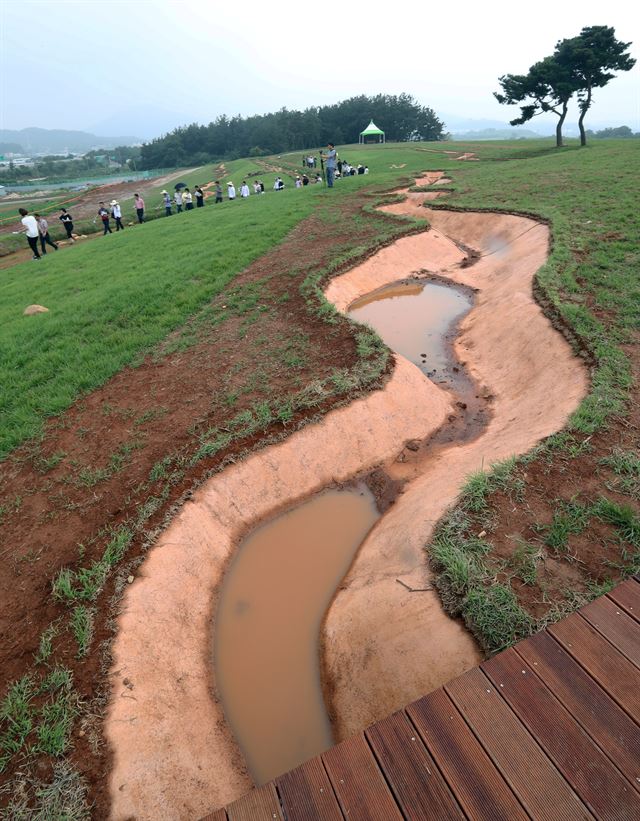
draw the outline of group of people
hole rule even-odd
[[[33,259],[41,259],[37,244],[40,243],[42,254],[46,254],[46,245],[52,246],[57,251],[58,245],[51,239],[47,220],[38,214],[30,215],[23,207],[19,211],[24,230],[14,233],[25,233],[33,254]],[[200,185],[196,185],[193,192],[181,183],[176,189],[173,197],[165,190],[161,191],[162,201],[166,216],[170,216],[174,213],[191,210],[195,207],[200,208],[205,205],[205,193]],[[329,142],[327,153],[319,152],[326,174],[327,187],[332,188],[336,178],[370,173],[368,167],[361,164],[354,166],[339,158],[333,144]],[[118,201],[114,198],[107,207],[104,201],[99,202],[97,219],[101,221],[104,235],[113,232],[110,221],[114,220],[116,232],[123,231],[122,210]],[[310,176],[305,172],[295,176],[294,183],[296,190],[312,183],[323,184],[323,177],[319,172]],[[66,208],[61,208],[59,219],[64,226],[68,240],[73,244],[73,218]],[[134,205],[139,225],[145,221],[145,201],[139,193],[134,193]],[[220,180],[212,182],[215,203],[223,203],[223,190]],[[247,199],[251,194],[248,182],[244,179],[239,189],[240,198]],[[232,181],[227,182],[227,199],[231,201],[237,198],[236,189]],[[257,179],[253,184],[254,194],[260,195],[265,193],[264,183]],[[284,191],[285,184],[281,177],[277,176],[273,186],[274,191]],[[303,157],[304,167],[314,168],[316,164],[314,156]]]
[[[48,223],[45,217],[37,213],[31,216],[26,209],[20,207],[21,222],[24,227],[23,231],[26,235],[28,243],[32,251],[34,260],[39,260],[41,255],[38,249],[38,243],[40,240],[42,255],[47,255],[46,246],[48,245],[52,247],[57,251],[59,247],[50,237]]]

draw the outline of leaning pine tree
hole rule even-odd
[[[545,113],[554,113],[558,118],[556,129],[556,144],[558,148],[563,145],[562,128],[567,115],[569,101],[576,89],[574,76],[568,68],[557,61],[555,57],[548,57],[531,67],[526,75],[504,75],[498,79],[504,93],[495,92],[494,97],[502,104],[521,104],[521,116],[510,121],[511,126],[525,124],[535,116]]]
[[[584,118],[592,103],[594,89],[603,87],[616,76],[613,71],[629,71],[637,61],[630,57],[627,50],[631,44],[616,40],[614,28],[605,26],[583,27],[579,36],[558,42],[553,57],[571,75],[573,84],[578,94],[580,116],[578,121],[581,145],[586,145],[586,133],[584,127]]]

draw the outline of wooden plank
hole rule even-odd
[[[366,735],[399,805],[405,817],[417,821],[445,821],[449,819],[464,819],[465,817],[433,760],[422,743],[419,735],[405,714],[399,712],[369,728]]]
[[[323,761],[344,815],[351,821],[392,821],[403,818],[363,734],[360,734],[341,743],[321,755]]]
[[[274,784],[271,782],[253,790],[227,807],[228,821],[271,821],[275,819],[284,820],[276,790]]]
[[[624,655],[640,669],[640,626],[619,607],[604,595],[580,610],[579,614],[597,629],[601,633]]]
[[[627,613],[637,621],[640,621],[640,584],[631,578],[619,585],[607,594],[608,598],[612,599],[617,606],[623,608]]]
[[[446,685],[445,689],[510,786],[532,818],[548,821],[575,821],[594,818],[579,798],[500,695],[498,691],[480,669],[475,668]]]
[[[640,803],[638,795],[628,782],[516,652],[511,648],[481,665],[503,697],[554,762],[562,774],[579,796],[598,818],[625,821],[640,815]]]
[[[615,700],[636,722],[640,713],[640,688],[637,687],[636,668],[620,653],[593,627],[576,613],[548,628],[548,632],[561,643],[564,648]]]
[[[343,817],[336,797],[320,758],[315,758],[276,779],[276,783],[286,818],[290,821],[311,821],[311,819],[322,819],[322,821],[342,821]]]
[[[441,688],[407,707],[406,711],[419,732],[426,746],[441,770],[464,812],[475,821],[482,819],[489,821],[527,819],[527,815],[495,766],[468,727],[445,692]]]
[[[224,808],[217,810],[210,813],[201,819],[199,821],[227,821],[227,814]]]
[[[556,697],[598,745],[618,767],[636,789],[640,790],[640,783],[637,779],[640,775],[640,728],[596,683],[549,634],[543,632],[514,647]],[[636,686],[640,687],[640,670],[636,678]]]

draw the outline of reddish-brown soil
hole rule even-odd
[[[41,442],[31,442],[14,452],[1,466],[0,505],[8,509],[2,521],[0,576],[0,698],[9,684],[32,668],[42,632],[58,617],[68,617],[69,608],[53,599],[50,585],[62,567],[87,567],[101,556],[112,529],[135,518],[137,509],[163,486],[164,480],[150,481],[151,469],[170,454],[186,461],[199,448],[198,433],[220,426],[259,399],[285,399],[310,381],[354,365],[357,360],[353,328],[345,319],[327,326],[312,311],[300,291],[301,281],[353,246],[349,214],[360,212],[360,243],[371,248],[408,229],[379,216],[362,215],[363,198],[353,197],[341,205],[343,219],[328,226],[314,216],[304,221],[278,247],[245,270],[232,283],[235,290],[260,281],[262,304],[216,325],[204,323],[192,329],[193,345],[174,353],[147,357],[138,367],[128,368],[47,425]],[[154,530],[162,526],[173,507],[205,477],[229,459],[269,438],[278,438],[343,401],[338,395],[312,412],[297,414],[288,424],[273,423],[270,428],[190,467],[186,464],[170,486],[168,494],[137,535],[126,557],[134,566]],[[72,669],[77,690],[94,712],[99,709],[106,658],[100,647],[110,636],[110,602],[117,588],[112,577],[98,599],[94,639],[87,659],[77,661],[74,638],[64,629],[55,641],[52,659]],[[95,755],[88,744],[92,734],[75,731],[73,763],[89,780],[92,799],[102,806],[107,760],[102,748]],[[228,292],[212,303],[224,305]],[[65,454],[59,463],[49,469],[59,454]],[[298,348],[290,349],[291,339],[298,339]],[[104,806],[97,817],[105,817]]]
[[[506,568],[499,575],[502,581],[509,580],[523,607],[536,619],[546,618],[552,609],[569,605],[576,594],[589,596],[591,586],[622,580],[624,565],[629,563],[633,549],[622,542],[613,526],[592,516],[582,532],[569,534],[567,550],[557,551],[545,544],[545,534],[556,513],[565,502],[588,506],[603,496],[620,505],[630,507],[640,514],[640,498],[621,491],[620,477],[602,462],[616,447],[633,454],[640,454],[640,358],[637,345],[630,344],[623,347],[632,364],[634,383],[627,415],[623,418],[612,419],[604,429],[590,436],[584,434],[576,436],[576,445],[583,451],[574,459],[569,454],[542,455],[517,473],[524,482],[524,490],[516,496],[498,492],[492,496],[486,520],[494,550],[492,556],[507,563]],[[519,542],[526,542],[540,550],[535,583],[525,583],[519,575],[519,569],[512,559]]]

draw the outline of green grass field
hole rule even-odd
[[[610,525],[613,541],[623,546],[622,574],[640,566],[640,466],[636,450],[610,442],[610,453],[598,462],[604,471],[598,499],[546,499],[548,519],[536,523],[536,537],[517,540],[507,561],[497,556],[491,540],[501,512],[493,501],[502,499],[510,510],[527,506],[527,476],[540,461],[544,470],[580,471],[581,459],[600,435],[606,443],[612,420],[628,418],[640,321],[640,259],[635,208],[638,155],[634,141],[601,141],[586,148],[555,149],[551,140],[491,143],[399,144],[339,147],[340,156],[369,165],[371,174],[339,181],[332,192],[320,186],[272,192],[275,174],[261,163],[298,171],[302,153],[227,163],[222,182],[258,172],[267,187],[266,195],[153,220],[140,227],[69,247],[37,263],[29,261],[0,271],[0,460],[29,439],[38,440],[46,419],[58,414],[150,351],[157,358],[194,343],[198,328],[213,319],[207,304],[224,290],[230,318],[241,326],[235,344],[242,346],[242,319],[256,328],[274,296],[258,277],[243,288],[234,288],[234,279],[247,265],[275,247],[303,218],[316,213],[321,231],[334,232],[343,212],[330,208],[365,187],[377,195],[428,170],[444,170],[451,179],[451,196],[434,207],[523,211],[549,220],[554,242],[548,262],[538,274],[538,292],[549,312],[561,318],[591,353],[594,363],[592,390],[564,430],[526,456],[470,477],[457,506],[440,525],[429,551],[445,607],[462,616],[487,652],[495,652],[544,625],[520,605],[510,582],[533,588],[544,553],[566,558],[571,538],[595,522]],[[273,421],[290,422],[296,397],[317,390],[316,372],[300,377],[310,342],[283,322],[282,338],[262,342],[259,357],[249,348],[243,364],[247,381],[236,392],[214,397],[219,427],[194,434],[193,454],[166,453],[153,467],[146,486],[150,496],[115,529],[96,517],[96,533],[77,546],[77,559],[40,584],[48,604],[35,654],[24,653],[24,673],[13,681],[0,704],[0,770],[13,767],[14,786],[8,818],[34,817],[25,800],[24,772],[40,755],[52,764],[51,794],[37,793],[50,818],[83,818],[85,785],[71,766],[72,729],[84,709],[71,673],[98,652],[93,637],[110,606],[100,594],[107,576],[128,561],[127,550],[147,520],[168,499],[173,475],[182,477],[198,458],[212,455],[248,435],[262,435]],[[320,279],[400,233],[399,225],[376,217],[375,231],[359,212],[350,217],[348,240],[317,265],[287,270],[310,312],[327,320],[327,340],[332,340],[331,311],[317,299]],[[330,373],[332,395],[347,399],[373,383],[384,366],[384,354],[373,335],[361,332],[356,338],[359,361],[353,372]],[[135,437],[97,464],[79,465],[71,477],[91,494],[104,478],[119,473],[124,484]],[[57,452],[33,462],[45,486],[65,454]],[[212,180],[216,165],[179,177],[190,186]],[[585,601],[568,590],[566,602],[555,603],[546,621]],[[481,162],[457,162],[450,151],[474,151]],[[22,310],[31,303],[46,305],[50,312],[26,318]],[[145,196],[148,212],[160,203],[160,187]],[[374,360],[375,367],[358,383],[358,366]],[[606,590],[606,583],[590,579],[589,596]],[[285,396],[273,375],[285,372],[289,391]],[[604,497],[612,491],[629,499],[628,505]],[[297,409],[315,410],[319,399],[315,396]],[[132,431],[144,420],[132,411]],[[38,555],[20,560],[37,568]],[[19,500],[0,512],[10,517]],[[161,415],[160,405],[146,413]],[[174,447],[170,430],[166,447]]]

